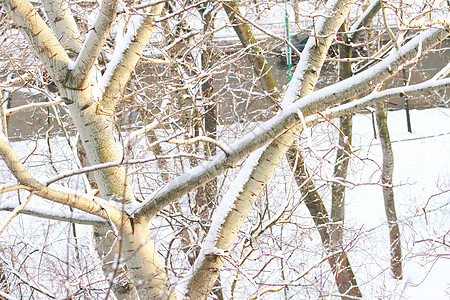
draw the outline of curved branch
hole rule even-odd
[[[75,208],[100,217],[104,219],[110,219],[116,224],[123,224],[131,230],[129,217],[124,216],[123,212],[102,199],[91,195],[80,193],[64,187],[49,187],[42,184],[32,176],[21,162],[16,154],[10,145],[6,140],[2,132],[0,135],[0,155],[15,178],[31,192],[43,198]]]

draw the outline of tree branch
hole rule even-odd
[[[267,92],[267,99],[273,103],[277,104],[277,100],[281,98],[280,93],[277,88],[276,83],[269,66],[264,56],[263,56],[255,38],[248,24],[242,21],[242,18],[236,1],[231,1],[229,2],[224,2],[223,7],[231,23],[233,28],[240,40],[247,54],[247,56],[253,67],[254,71],[260,82],[263,90]]]
[[[55,100],[57,101],[42,102],[32,103],[23,105],[16,107],[10,108],[5,111],[6,116],[10,116],[17,113],[38,108],[54,106],[62,103],[62,100]]]
[[[381,8],[381,0],[374,0],[376,1],[372,1],[368,8],[367,8],[358,20],[351,26],[350,31],[353,33],[349,35],[348,38],[352,43],[356,43],[360,34],[360,29],[370,23],[373,18],[378,12]]]
[[[206,256],[205,253],[212,247],[228,251],[233,244],[248,213],[277,166],[288,150],[290,146],[301,131],[304,124],[297,123],[275,139],[266,147],[260,149],[249,156],[232,187],[227,191],[213,217],[213,221],[207,236],[204,241],[198,257],[193,267],[193,275],[188,281],[188,297],[199,298],[207,292],[216,280],[224,263],[223,259],[212,255]],[[326,3],[324,9],[331,15],[327,17],[322,17],[318,20],[314,34],[308,40],[282,103],[282,109],[297,99],[291,96],[303,97],[311,93],[315,86],[335,33],[341,26],[353,5],[353,1],[337,0]],[[204,275],[206,270],[214,269],[218,271],[208,277]],[[298,111],[297,117],[303,119],[304,109]]]
[[[68,82],[69,85],[75,88],[83,88],[86,84],[90,74],[90,72],[94,65],[108,35],[113,22],[115,20],[118,2],[117,0],[104,0],[101,5],[95,22],[90,31],[76,60],[75,65],[70,75]]]
[[[94,196],[81,193],[77,191],[73,191],[69,188],[56,186],[51,188],[42,184],[38,181],[27,171],[25,167],[20,161],[16,154],[4,137],[3,133],[0,133],[0,155],[15,178],[31,192],[43,198],[72,207],[105,219],[111,218],[115,224],[126,225],[131,230],[129,217],[124,216],[123,212],[102,199]]]
[[[133,16],[127,28],[127,32],[121,45],[116,45],[116,49],[109,65],[103,76],[99,85],[103,95],[98,106],[98,112],[108,115],[112,115],[114,111],[117,102],[117,98],[127,82],[139,59],[141,54],[149,39],[153,31],[153,20],[160,15],[164,7],[164,3],[160,3],[152,6],[150,12],[145,16]]]
[[[75,211],[61,210],[55,211],[55,209],[46,209],[41,206],[43,205],[30,205],[31,203],[22,209],[20,213],[25,214],[36,217],[53,220],[60,221],[69,222],[78,224],[91,225],[105,225],[109,223],[106,220],[97,216],[89,215],[83,212]],[[12,211],[16,209],[17,205],[12,204],[7,202],[0,205],[0,211]]]
[[[136,213],[136,217],[153,216],[169,204],[188,192],[216,177],[235,164],[252,152],[262,147],[291,128],[301,123],[298,113],[300,110],[307,116],[326,109],[331,106],[353,97],[371,89],[377,84],[392,76],[400,70],[406,62],[415,57],[418,52],[418,46],[421,42],[424,50],[428,50],[444,39],[450,34],[450,29],[433,29],[422,32],[422,36],[417,36],[401,48],[399,52],[395,51],[381,62],[365,71],[348,79],[324,88],[305,97],[301,100],[287,107],[276,116],[240,139],[228,146],[228,156],[220,153],[213,157],[210,161],[192,169],[169,182],[164,188],[157,192],[146,201],[137,205],[130,205],[126,210],[131,214]]]
[[[41,60],[55,81],[61,82],[65,79],[67,72],[69,58],[61,44],[55,36],[52,31],[31,4],[28,0],[2,0],[2,3],[6,11],[15,21],[19,26],[23,35],[24,35],[33,46]]]
[[[50,25],[53,29],[54,33],[68,53],[69,57],[73,58],[76,57],[80,50],[81,46],[80,39],[81,41],[81,34],[78,28],[68,4],[68,1],[62,0],[46,0],[42,1],[47,16],[50,22]]]

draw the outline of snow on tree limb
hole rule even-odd
[[[361,29],[361,27],[366,26],[368,22],[370,22],[379,10],[380,10],[381,6],[381,0],[374,0],[376,1],[371,1],[371,2],[368,8],[366,9],[358,20],[353,23],[350,29],[350,34],[349,39],[354,43],[356,43],[358,38],[359,34],[356,34],[357,31]]]
[[[305,116],[324,110],[331,106],[371,89],[376,85],[397,73],[406,63],[417,55],[420,42],[425,52],[447,37],[450,33],[450,28],[442,29],[430,29],[417,36],[378,64],[355,76],[317,91],[288,106],[276,116],[251,132],[228,146],[229,151],[228,156],[220,153],[215,156],[209,161],[192,169],[172,180],[162,189],[158,191],[143,203],[136,205],[130,205],[127,210],[131,214],[135,214],[136,217],[153,216],[169,204],[195,188],[218,176],[252,152],[262,147],[300,122],[297,112],[301,109]]]
[[[62,210],[48,209],[45,208],[41,205],[34,205],[28,204],[20,213],[40,218],[48,219],[67,222],[72,222],[77,224],[94,225],[104,225],[108,222],[103,218],[77,211]],[[0,211],[13,211],[18,205],[8,202],[2,202],[0,205]]]
[[[72,80],[71,84],[75,87],[83,87],[86,83],[87,79],[89,78],[90,72],[94,65],[108,35],[111,27],[115,19],[118,2],[117,0],[103,0],[96,19],[93,25],[90,29],[87,37],[76,60],[72,71],[70,75]]]
[[[364,97],[336,107],[329,108],[321,112],[311,115],[306,118],[306,122],[308,126],[312,126],[318,123],[326,117],[326,120],[335,118],[361,110],[378,102],[386,100],[395,97],[400,97],[409,94],[416,93],[431,92],[436,90],[450,88],[450,78],[439,80],[431,79],[422,83],[379,91],[375,91]]]
[[[129,224],[129,220],[124,220],[123,212],[102,199],[94,196],[81,193],[68,188],[55,186],[49,187],[42,184],[34,177],[28,171],[20,161],[18,157],[8,142],[7,142],[3,133],[1,133],[0,142],[0,155],[11,172],[21,185],[25,186],[27,190],[43,198],[59,203],[73,207],[94,215],[99,216],[105,219],[112,218],[112,221],[117,224]]]
[[[275,139],[265,148],[250,155],[240,173],[249,174],[243,178],[235,181],[224,196],[217,211],[213,217],[213,222],[195,263],[193,267],[193,275],[189,281],[187,295],[193,298],[199,297],[213,286],[225,261],[219,257],[206,257],[203,249],[213,247],[229,250],[233,244],[248,213],[277,166],[295,139],[301,131],[304,124],[302,109],[297,109],[297,116],[302,122],[296,124]],[[284,108],[294,101],[311,93],[315,86],[334,36],[343,23],[353,4],[352,1],[345,1],[338,0],[328,2],[324,7],[327,17],[319,17],[312,36],[308,40],[280,107]],[[205,278],[204,270],[217,269],[218,271]]]
[[[99,85],[100,92],[103,93],[98,107],[98,111],[107,115],[112,115],[116,105],[118,95],[127,82],[139,59],[153,31],[154,26],[153,23],[155,18],[160,15],[164,7],[164,2],[150,7],[150,12],[144,16],[140,15],[132,16],[131,20],[127,27],[126,35],[120,45],[116,45],[116,48],[112,58],[103,76]]]

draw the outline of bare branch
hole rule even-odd
[[[33,191],[27,198],[28,199],[15,208],[13,210],[11,214],[8,219],[0,229],[0,236],[6,228],[10,223],[20,212],[24,210],[25,206],[28,204],[31,199],[33,195]]]
[[[32,103],[16,107],[5,110],[6,116],[10,116],[27,110],[30,110],[38,108],[48,107],[60,104],[64,101],[60,100],[55,100],[57,101],[42,102]]]
[[[268,100],[275,104],[281,97],[280,92],[278,91],[276,83],[269,66],[264,56],[262,55],[261,50],[252,32],[248,23],[242,21],[242,18],[236,1],[224,2],[223,7],[228,16],[229,19],[245,50],[247,52],[247,56],[250,61],[257,76],[260,77],[260,82],[264,91],[266,91]]]

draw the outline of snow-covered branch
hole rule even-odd
[[[156,215],[160,210],[186,193],[218,176],[244,158],[250,153],[262,147],[288,130],[301,122],[297,112],[301,110],[305,116],[324,110],[333,105],[353,97],[363,92],[371,89],[376,85],[397,73],[404,64],[417,55],[419,44],[422,44],[423,52],[430,49],[450,34],[450,29],[431,29],[424,32],[410,41],[381,62],[361,73],[350,78],[317,91],[288,106],[273,118],[235,142],[228,146],[228,155],[220,153],[213,157],[212,160],[190,170],[169,182],[164,188],[157,192],[146,201],[136,206],[132,205],[128,208],[128,212],[139,217]],[[292,97],[296,97],[295,93]]]
[[[306,117],[307,126],[312,126],[318,123],[325,118],[328,120],[359,111],[380,101],[387,101],[392,98],[396,97],[400,97],[411,94],[416,93],[430,92],[442,89],[450,88],[450,78],[439,80],[431,79],[419,84],[409,85],[409,86],[393,88],[380,91],[375,91],[360,99],[328,109]]]
[[[349,35],[349,39],[351,42],[356,43],[359,36],[359,31],[360,29],[368,24],[378,12],[381,8],[381,0],[375,0],[371,2],[369,6],[364,12],[358,20],[354,22],[350,29],[351,35]]]
[[[436,74],[433,77],[433,79],[438,80],[444,78],[450,74],[450,62]]]
[[[116,0],[103,0],[95,22],[90,30],[81,50],[75,62],[75,65],[70,75],[72,81],[69,83],[75,87],[83,87],[86,83],[86,81],[89,77],[90,72],[94,65],[107,37],[114,20],[115,20],[118,1]]]
[[[30,73],[27,73],[20,75],[11,79],[4,81],[0,83],[0,89],[3,89],[14,85],[27,80],[31,77],[31,75]]]
[[[29,203],[26,207],[21,210],[21,213],[41,218],[60,221],[89,225],[103,225],[107,224],[105,219],[76,210],[72,211],[60,209],[55,209],[53,208],[49,209],[42,206],[43,205]],[[11,211],[15,210],[17,206],[10,202],[6,202],[2,201],[0,205],[0,211]]]
[[[141,164],[151,162],[157,160],[168,159],[172,159],[185,157],[189,157],[198,159],[202,159],[204,158],[197,155],[185,153],[179,153],[175,155],[161,156],[152,158],[140,159],[123,160],[98,164],[81,168],[80,169],[63,172],[57,175],[42,182],[42,185],[48,186],[62,179],[71,177],[77,175],[93,172],[104,169],[117,167],[125,165]],[[200,137],[193,142],[204,140],[204,141],[216,144],[218,143],[214,140],[206,137]],[[186,144],[190,142],[189,140],[178,141],[174,140],[170,140],[166,142],[177,144]],[[0,193],[2,191],[0,187]]]
[[[131,73],[134,69],[153,31],[154,25],[154,18],[160,15],[164,7],[164,2],[151,7],[150,12],[144,16],[140,15],[136,15],[132,17],[128,25],[126,34],[123,40],[116,48],[112,58],[104,74],[101,79],[100,86],[100,90],[103,94],[98,107],[99,112],[109,115],[113,114],[116,104],[118,95],[127,82]]]
[[[69,206],[100,217],[106,219],[111,218],[115,224],[129,224],[129,219],[125,217],[122,211],[113,206],[102,199],[94,196],[78,192],[65,187],[52,186],[51,188],[40,183],[36,178],[32,176],[21,162],[16,154],[6,139],[3,133],[0,133],[0,154],[10,171],[20,184],[26,186],[26,189],[38,196],[59,203]]]
[[[197,259],[193,267],[193,275],[189,281],[187,295],[196,298],[203,294],[213,286],[219,273],[215,273],[207,278],[203,275],[205,270],[214,269],[221,270],[224,262],[221,258],[207,259],[204,255],[203,248],[215,247],[226,250],[230,249],[248,213],[277,166],[297,136],[301,131],[303,126],[302,122],[285,127],[286,131],[280,135],[268,145],[251,154],[245,163],[236,180],[224,196],[220,205],[213,217],[213,222]],[[344,21],[354,2],[350,1],[335,0],[326,3],[325,10],[332,16],[319,18],[313,36],[308,39],[297,67],[281,104],[282,108],[286,107],[297,99],[304,97],[313,91],[335,33]],[[302,107],[296,110],[298,119],[303,120],[303,111],[307,107]]]

